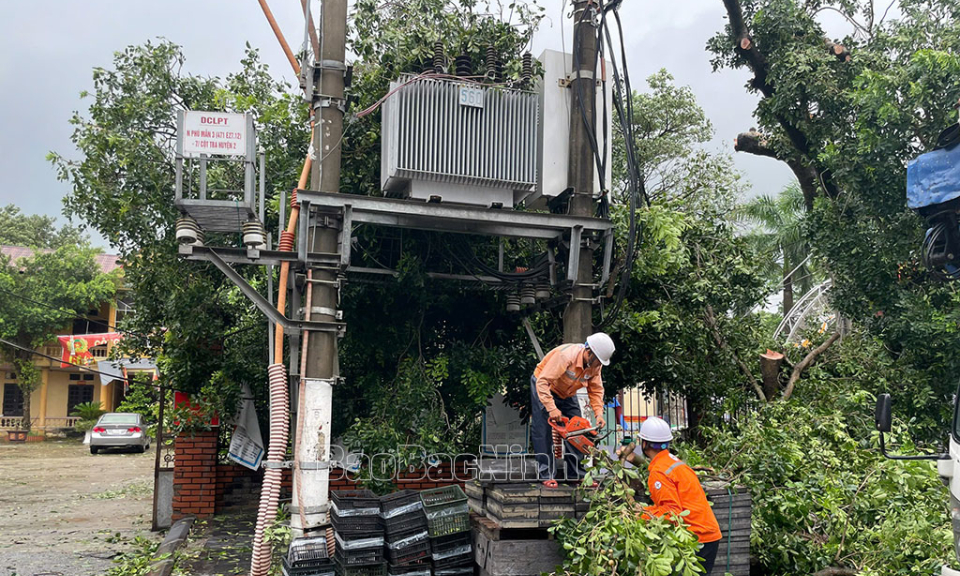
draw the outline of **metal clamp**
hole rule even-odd
[[[325,470],[330,469],[333,467],[330,462],[326,461],[316,461],[312,462],[300,462],[297,467],[298,469],[303,470]]]
[[[324,505],[303,507],[303,514],[326,514],[329,510],[329,503]],[[297,516],[300,512],[300,507],[290,504],[288,508],[292,516]]]
[[[345,115],[346,111],[346,99],[331,97],[327,96],[316,97],[313,104],[314,111],[323,108],[335,108]]]
[[[335,60],[323,60],[315,64],[315,68],[323,70],[333,70],[337,71],[346,72],[347,68],[344,62]]]
[[[293,461],[272,462],[274,461],[263,461],[260,466],[265,469],[287,469],[292,468]]]
[[[338,321],[343,319],[343,312],[344,311],[326,307],[317,306],[310,308],[311,315],[316,314],[331,316],[335,317]]]

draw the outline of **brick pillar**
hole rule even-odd
[[[201,518],[211,517],[215,512],[217,485],[217,448],[218,430],[215,428],[210,431],[198,432],[191,435],[179,435],[175,441],[174,491],[173,498],[173,520],[192,515]]]

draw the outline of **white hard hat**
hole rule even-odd
[[[639,432],[639,438],[650,442],[659,443],[669,442],[673,440],[673,435],[670,425],[664,420],[658,417],[649,417],[643,423]]]
[[[615,346],[610,336],[605,333],[599,332],[588,336],[586,343],[587,345],[600,361],[602,365],[606,366],[610,364],[610,360],[615,350]]]

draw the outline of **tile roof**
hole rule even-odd
[[[29,257],[33,255],[35,251],[33,248],[17,246],[0,245],[0,253],[9,257],[12,263],[16,263],[20,259]],[[103,273],[108,273],[121,267],[118,261],[119,256],[101,253],[95,256],[95,260]],[[53,251],[49,249],[43,249],[42,252],[49,253]]]

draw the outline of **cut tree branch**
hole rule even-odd
[[[727,351],[733,356],[740,369],[761,401],[766,402],[767,400],[760,385],[745,363],[739,357],[728,345],[720,332],[712,306],[708,303],[705,309],[704,318],[718,347],[722,350]]]
[[[839,195],[839,191],[826,171],[816,169],[812,160],[817,155],[812,153],[810,143],[806,135],[784,115],[775,113],[774,117],[781,126],[790,142],[804,161],[794,160],[792,165],[787,159],[779,158],[788,162],[801,181],[808,209],[812,207],[813,199],[816,195],[818,187],[822,185],[828,197],[834,198]],[[764,55],[760,51],[750,34],[745,22],[740,0],[722,0],[727,12],[732,34],[737,39],[734,50],[747,64],[754,75],[750,85],[767,97],[773,96],[774,88],[768,78],[769,66]]]
[[[813,209],[813,203],[818,191],[819,179],[817,171],[796,157],[788,158],[782,157],[778,152],[768,145],[766,136],[752,128],[750,131],[739,134],[735,139],[735,151],[776,159],[787,163],[797,178],[804,196],[805,204],[808,211]]]
[[[803,371],[813,364],[816,359],[841,337],[839,330],[823,343],[809,353],[793,369],[782,397],[783,400],[788,400],[791,396],[794,390],[796,383],[799,379]]]

